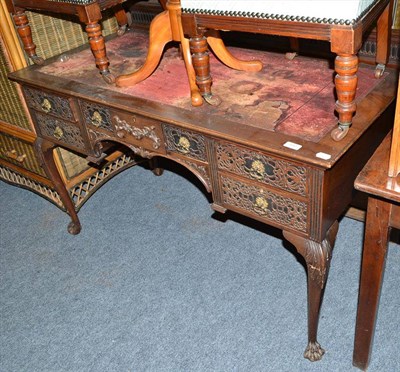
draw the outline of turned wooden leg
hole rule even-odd
[[[203,99],[199,88],[197,84],[195,70],[194,70],[192,58],[190,49],[189,40],[185,38],[181,38],[181,48],[182,54],[185,64],[186,72],[187,72],[191,95],[191,104],[196,107],[203,105]]]
[[[36,55],[36,46],[33,41],[32,36],[31,30],[28,19],[26,15],[25,11],[18,11],[13,17],[17,30],[19,36],[23,44],[24,49],[31,60],[37,65],[41,65],[44,63],[44,59]]]
[[[128,18],[126,13],[121,4],[117,4],[114,8],[114,12],[117,22],[119,26],[117,33],[118,36],[122,36],[126,31],[128,27]]]
[[[300,49],[299,39],[294,37],[290,37],[289,40],[290,45],[290,49],[291,51],[286,53],[285,56],[285,58],[289,60],[293,60],[298,54]]]
[[[320,243],[311,240],[297,235],[291,232],[285,231],[283,233],[284,237],[295,246],[297,250],[304,258],[307,265],[308,279],[308,344],[303,356],[311,361],[317,361],[321,359],[325,351],[319,344],[317,340],[317,335],[320,307],[322,301],[324,289],[329,270],[331,255],[338,229],[338,222],[336,221],[331,227],[327,233],[326,238]]]
[[[206,102],[214,106],[220,105],[221,101],[219,97],[212,94],[211,90],[212,80],[210,73],[210,66],[209,55],[206,36],[202,35],[197,35],[197,36],[190,38],[190,50],[192,54],[193,67],[195,71],[196,77],[196,82],[199,88],[201,94]]]
[[[164,173],[164,169],[160,167],[159,168],[159,164],[158,157],[154,157],[150,159],[149,160],[149,164],[151,171],[152,169],[153,174],[157,176],[160,176]]]
[[[339,115],[338,128],[332,131],[331,135],[334,140],[338,141],[344,138],[347,134],[352,122],[352,118],[356,110],[355,98],[358,80],[356,73],[358,69],[358,57],[355,55],[338,55],[335,60],[335,70],[337,74],[335,77],[335,84],[337,96],[337,100],[335,108]]]
[[[263,66],[261,61],[256,60],[250,61],[244,61],[236,58],[229,52],[220,36],[219,31],[213,30],[209,30],[207,33],[207,41],[209,45],[215,54],[221,61],[223,63],[229,67],[237,70],[244,71],[255,72],[261,70]]]
[[[71,218],[71,221],[68,226],[68,232],[74,235],[78,234],[81,230],[81,225],[75,209],[75,206],[65,186],[59,173],[54,159],[53,152],[55,145],[51,142],[45,140],[38,137],[35,142],[34,146],[42,167],[45,171],[48,177],[53,181],[55,188],[59,195],[67,211]]]
[[[97,21],[94,21],[86,24],[86,30],[89,40],[90,47],[95,59],[96,66],[97,66],[102,76],[106,83],[111,84],[115,82],[115,78],[109,70],[109,61],[106,54],[106,49],[105,42],[104,38],[102,34],[101,27]]]
[[[159,63],[165,46],[169,42],[173,40],[170,22],[170,17],[168,11],[164,11],[164,12],[156,16],[151,23],[149,33],[149,48],[145,63],[140,69],[132,73],[118,76],[116,79],[116,85],[120,87],[132,86],[148,78],[153,72]]]
[[[379,18],[377,22],[377,39],[376,44],[377,48],[376,55],[376,62],[375,77],[380,78],[383,74],[385,70],[386,65],[388,61],[390,52],[390,45],[392,21],[393,0],[387,6],[384,11]]]
[[[369,196],[368,203],[365,231],[365,236],[362,259],[360,284],[356,326],[353,359],[353,365],[363,370],[367,369],[369,363],[372,344],[383,276],[389,238],[390,226],[390,217],[392,205],[382,200]]]

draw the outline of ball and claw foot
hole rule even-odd
[[[312,362],[321,360],[323,355],[324,355],[325,351],[320,345],[317,341],[313,342],[310,341],[304,353],[304,357]]]
[[[101,74],[104,81],[108,84],[114,84],[115,82],[115,76],[108,70],[104,70],[106,71],[102,71]]]
[[[44,59],[43,58],[38,56],[39,55],[34,55],[30,57],[32,61],[35,65],[42,65],[44,63]]]
[[[222,101],[219,96],[211,94],[205,94],[203,97],[206,102],[212,106],[218,106],[220,105]]]
[[[339,125],[338,127],[333,130],[332,129],[331,135],[332,139],[336,141],[339,141],[343,139],[347,134],[350,128],[349,126],[343,126]]]
[[[124,26],[120,26],[117,31],[117,35],[120,36],[124,35],[127,30],[128,26],[129,25],[122,25]]]
[[[79,222],[77,223],[76,223],[72,221],[68,224],[68,232],[73,235],[75,235],[79,234],[81,230],[81,226]]]
[[[380,78],[383,76],[384,72],[386,67],[385,64],[377,64],[375,70],[375,78],[379,79]]]

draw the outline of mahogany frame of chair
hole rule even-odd
[[[40,11],[47,11],[53,13],[75,15],[80,19],[78,20],[86,25],[85,29],[88,36],[90,47],[95,59],[95,62],[104,80],[108,83],[113,83],[115,78],[109,69],[109,60],[106,53],[105,41],[99,23],[102,18],[101,12],[109,8],[114,8],[115,16],[119,25],[118,35],[124,34],[128,26],[128,18],[121,4],[126,0],[94,0],[86,4],[81,4],[70,1],[28,0],[6,0],[6,2],[9,12],[12,13],[16,28],[25,50],[28,56],[34,63],[39,65],[43,63],[43,59],[36,54],[36,46],[33,41],[31,30],[25,10]]]
[[[400,80],[399,83],[395,117],[391,141],[389,135],[372,157],[355,181],[355,188],[368,194],[368,205],[366,218],[365,233],[361,266],[361,271],[353,356],[353,365],[363,370],[367,370],[370,361],[378,309],[391,228],[400,229],[400,96]]]
[[[377,21],[377,32],[376,77],[382,76],[389,56],[393,5],[395,0],[383,0],[377,3],[354,24],[347,25],[343,24],[319,23],[233,16],[227,16],[198,13],[186,13],[182,11],[180,0],[168,0],[166,4],[167,10],[153,20],[150,29],[149,53],[144,66],[136,72],[118,77],[116,81],[118,86],[126,86],[133,85],[145,79],[152,73],[159,63],[165,44],[172,40],[181,42],[191,91],[192,105],[197,106],[202,104],[202,97],[211,104],[216,104],[220,102],[219,98],[212,95],[211,87],[212,81],[209,65],[208,44],[220,60],[231,68],[249,71],[257,71],[262,68],[260,62],[256,61],[245,62],[237,60],[228,52],[218,34],[218,30],[225,30],[281,36],[292,38],[302,38],[326,41],[330,42],[332,52],[336,54],[335,65],[335,84],[337,96],[337,100],[335,108],[338,114],[338,126],[332,133],[332,138],[338,141],[345,137],[352,123],[352,118],[356,111],[355,99],[358,80],[357,76],[358,64],[357,54],[362,45],[363,34]]]

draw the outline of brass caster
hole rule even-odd
[[[220,105],[222,101],[219,96],[211,94],[205,94],[203,97],[206,102],[212,106],[218,106]]]
[[[36,55],[34,55],[30,57],[32,61],[35,65],[42,65],[44,63],[44,59],[43,58]]]
[[[297,52],[288,52],[285,54],[285,58],[288,60],[292,60],[298,55]]]
[[[333,130],[332,129],[331,135],[332,139],[336,141],[339,141],[343,139],[347,134],[349,130],[350,126],[343,126],[339,125],[338,127]]]
[[[313,362],[321,360],[323,355],[324,355],[325,351],[319,344],[317,341],[313,342],[310,341],[304,353],[304,358],[308,359]]]
[[[120,26],[117,31],[117,35],[120,36],[124,35],[128,28],[128,26],[126,25],[122,25],[124,26]]]
[[[106,71],[101,72],[103,79],[107,84],[114,84],[115,82],[115,77],[110,71],[106,70]]]
[[[383,64],[377,64],[376,68],[375,69],[375,78],[379,79],[380,78],[383,76],[385,69],[386,66]]]
[[[81,230],[81,226],[79,222],[76,223],[72,221],[68,224],[68,228],[67,229],[70,234],[75,235],[79,234]]]

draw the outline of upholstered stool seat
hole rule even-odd
[[[303,22],[349,24],[355,23],[360,16],[369,9],[370,6],[377,2],[376,0],[348,0],[344,1],[330,0],[290,0],[268,1],[251,0],[231,1],[195,0],[181,0],[181,5],[183,13],[202,14],[206,14],[218,16],[237,16],[249,18],[271,19]]]
[[[357,54],[362,45],[363,34],[377,22],[376,78],[382,76],[388,59],[389,51],[393,0],[288,0],[270,1],[248,0],[236,1],[224,0],[220,1],[208,0],[168,0],[166,6],[167,10],[154,19],[150,28],[150,42],[148,55],[145,64],[138,71],[117,77],[116,82],[119,86],[133,85],[147,78],[157,66],[166,43],[173,40],[181,43],[190,85],[192,105],[201,105],[204,98],[209,104],[218,104],[221,100],[212,94],[211,87],[212,81],[209,68],[208,45],[221,61],[232,68],[249,71],[256,71],[263,67],[256,61],[239,61],[229,53],[218,34],[218,30],[257,33],[298,38],[321,40],[329,42],[331,46],[331,51],[337,55],[335,62],[335,83],[337,96],[336,109],[338,116],[338,128],[332,132],[332,138],[338,141],[345,137],[352,123],[352,118],[356,111],[355,97],[356,93],[358,61]]]
[[[6,0],[9,11],[13,14],[14,21],[16,25],[18,33],[23,43],[25,51],[35,64],[43,64],[43,59],[36,54],[36,47],[32,39],[31,31],[25,10],[42,11],[47,11],[55,13],[76,15],[82,23],[86,24],[86,31],[88,35],[90,46],[94,56],[96,64],[105,81],[111,84],[115,79],[109,70],[109,61],[106,54],[105,44],[100,25],[98,23],[102,17],[101,12],[106,9],[113,7],[117,21],[120,27],[118,31],[119,36],[123,34],[127,28],[128,20],[125,11],[120,4],[126,0],[37,0],[33,1],[21,0]]]

